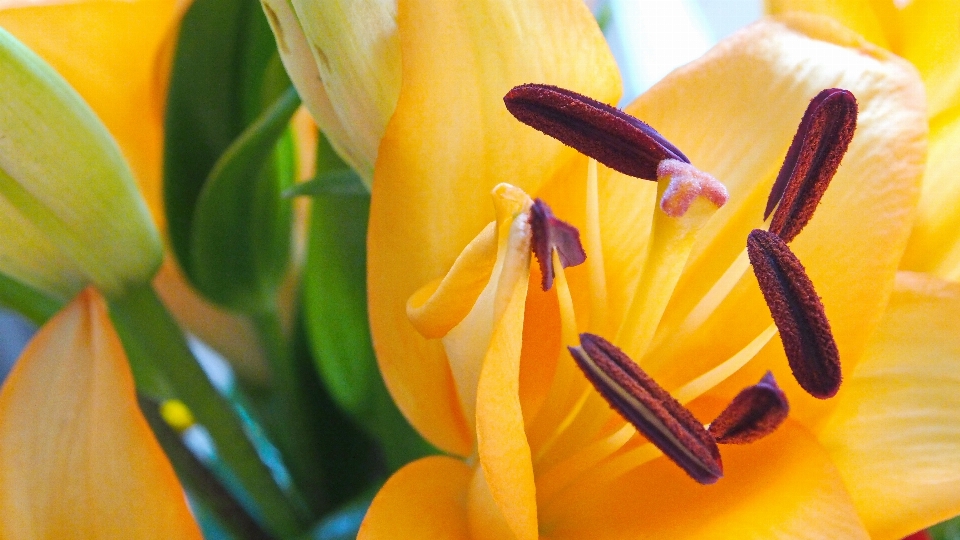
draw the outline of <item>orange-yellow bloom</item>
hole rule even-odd
[[[902,269],[932,273],[954,281],[960,280],[960,214],[956,210],[960,201],[960,152],[960,81],[960,3],[947,0],[875,1],[791,0],[767,0],[767,9],[774,13],[805,11],[829,15],[861,35],[867,40],[908,60],[918,69],[926,87],[930,130],[928,159],[920,196],[917,216],[902,264]]]
[[[925,276],[895,273],[908,237],[925,155],[926,119],[922,85],[912,66],[825,18],[796,17],[761,21],[722,43],[703,58],[673,73],[626,109],[654,127],[730,191],[724,207],[698,197],[687,212],[662,212],[656,203],[669,188],[602,168],[508,116],[502,98],[513,86],[532,82],[560,86],[608,103],[617,101],[620,79],[595,23],[580,2],[479,1],[460,6],[413,0],[400,3],[398,22],[403,68],[400,99],[380,147],[375,174],[368,243],[370,317],[380,366],[392,394],[411,422],[434,444],[456,457],[432,457],[412,463],[392,477],[373,501],[360,538],[746,538],[792,537],[895,538],[960,512],[960,448],[953,424],[960,410],[930,397],[948,386],[942,353],[956,359],[955,336],[930,322],[960,308],[960,290]],[[816,286],[835,336],[846,380],[835,399],[818,400],[805,393],[791,376],[774,323],[747,262],[746,239],[751,230],[765,227],[763,207],[804,109],[820,89],[847,88],[858,98],[860,113],[856,136],[812,220],[790,245]],[[790,401],[790,415],[776,432],[755,444],[723,448],[724,477],[712,487],[696,484],[614,412],[586,381],[566,350],[585,331],[607,337],[703,421],[713,418],[740,391],[771,369]],[[529,209],[535,196],[549,203],[555,215],[577,228],[588,257],[583,265],[557,271],[553,290],[544,293],[530,252]],[[937,494],[923,499],[923,485],[937,481]]]
[[[203,538],[187,507],[183,491],[170,465],[140,411],[127,358],[110,321],[104,300],[90,287],[39,330],[22,355],[0,392],[0,538],[5,539],[198,539]]]

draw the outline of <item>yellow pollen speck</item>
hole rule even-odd
[[[160,408],[160,412],[165,421],[172,427],[179,432],[181,432],[191,427],[196,422],[189,408],[182,402],[175,399],[164,401]]]

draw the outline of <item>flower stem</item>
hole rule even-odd
[[[219,456],[231,469],[257,505],[270,529],[280,537],[292,536],[302,530],[303,523],[244,432],[241,422],[229,404],[215,389],[190,350],[181,330],[149,284],[128,288],[124,294],[109,301],[112,318],[133,366],[149,366],[163,377],[177,398],[184,402],[200,423],[207,429],[214,440]],[[147,387],[157,387],[153,382]]]
[[[305,371],[292,350],[291,341],[285,333],[278,314],[277,310],[266,310],[250,317],[257,330],[270,367],[271,381],[270,417],[266,424],[281,452],[300,494],[314,513],[326,509],[325,486],[321,464],[323,460],[319,429],[315,419],[317,412],[309,394],[317,390],[309,388],[312,381],[311,365],[307,364]]]

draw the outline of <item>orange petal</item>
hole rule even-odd
[[[960,513],[960,394],[956,391],[960,384],[960,336],[955,325],[960,318],[960,285],[939,280],[923,274],[902,273],[898,276],[897,287],[883,322],[857,370],[847,380],[836,411],[819,436],[849,487],[853,499],[873,538],[897,539]]]
[[[516,280],[503,314],[496,324],[484,360],[478,386],[476,402],[476,420],[479,457],[490,492],[514,534],[516,540],[537,540],[537,514],[533,468],[530,449],[525,433],[519,393],[520,363],[525,307],[529,277],[528,273]]]
[[[460,460],[442,456],[434,456],[421,459],[406,465],[394,474],[379,491],[368,510],[358,534],[358,540],[404,539],[471,540],[467,522],[467,493],[474,471]]]
[[[0,393],[0,523],[4,523],[0,538],[99,539],[128,538],[201,538],[175,474],[139,410],[125,353],[108,317],[105,304],[93,289],[88,289],[43,327],[26,348]]]
[[[612,481],[602,478],[602,468],[590,472],[542,510],[542,535],[557,539],[579,539],[668,538],[672,539],[729,538],[743,539],[840,538],[851,539],[868,537],[839,475],[826,453],[802,427],[787,422],[774,434],[752,445],[723,447],[724,477],[714,486],[702,486],[690,479],[670,461],[661,457],[640,466]]]
[[[63,76],[94,110],[116,139],[132,168],[155,221],[162,223],[161,173],[163,112],[168,73],[163,64],[164,54],[172,44],[175,27],[188,2],[181,0],[86,0],[75,2],[34,2],[23,0],[3,0],[0,4],[0,25],[40,55]]]
[[[371,323],[378,359],[387,384],[402,411],[430,442],[449,452],[469,453],[473,437],[451,406],[452,380],[440,348],[421,337],[406,318],[405,301],[423,285],[442,276],[470,240],[494,217],[486,201],[492,187],[506,181],[532,193],[575,155],[572,150],[516,121],[506,110],[501,99],[512,86],[533,81],[566,87],[610,103],[616,101],[621,84],[616,67],[593,17],[580,0],[540,0],[518,4],[499,0],[445,3],[416,0],[399,4],[398,20],[403,68],[400,98],[381,145],[376,166],[368,239],[368,283]]]

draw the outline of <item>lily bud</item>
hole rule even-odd
[[[0,271],[52,296],[67,300],[91,282],[108,297],[120,296],[128,285],[142,283],[152,278],[162,259],[162,244],[130,170],[117,145],[96,115],[68,83],[38,56],[4,30],[0,29],[0,78],[3,82],[4,99],[0,103],[0,235]]]
[[[283,63],[307,108],[336,151],[362,178],[369,188],[380,142],[398,101],[401,79],[400,46],[396,23],[397,9],[396,0],[262,0],[262,4],[275,36]]]

